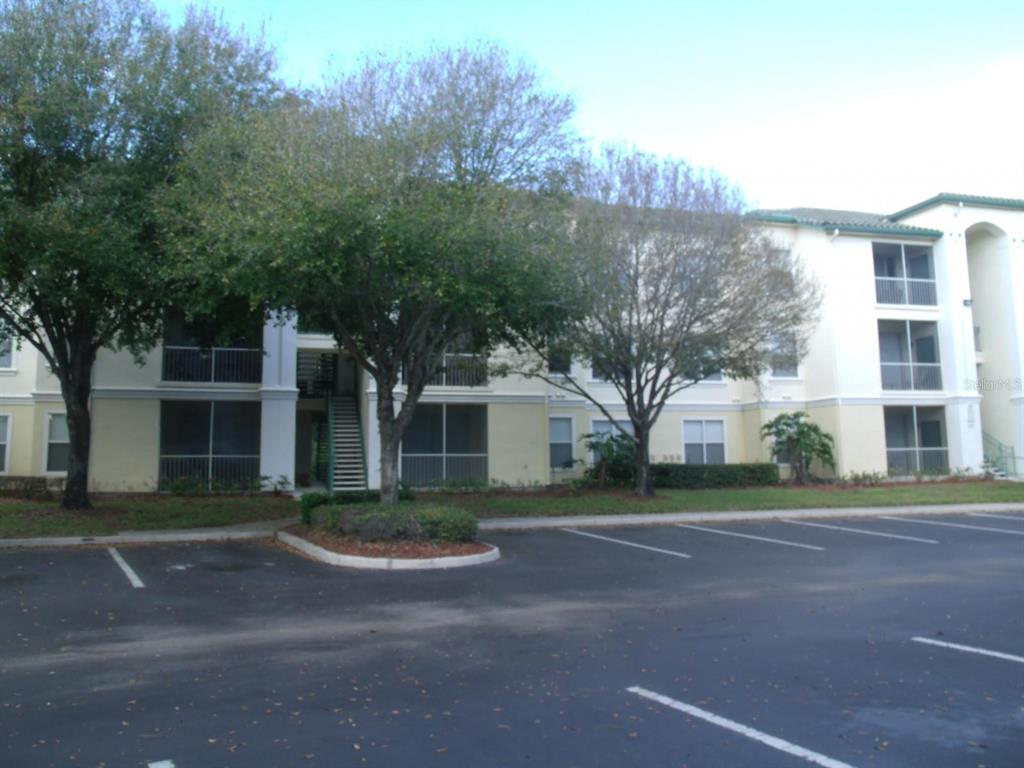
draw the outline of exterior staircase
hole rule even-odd
[[[331,491],[352,490],[363,490],[367,489],[366,470],[360,421],[356,400],[352,397],[333,397],[328,402],[328,410],[331,445],[330,487]]]
[[[1002,443],[987,433],[983,432],[984,461],[982,465],[983,469],[997,479],[1008,480],[1024,481],[1024,474],[1021,470],[1022,459],[1017,457],[1013,448]]]

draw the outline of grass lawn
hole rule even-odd
[[[798,508],[945,504],[993,502],[1024,502],[1024,483],[984,481],[961,481],[957,482],[928,482],[868,487],[842,487],[822,486],[801,488],[786,486],[735,489],[693,490],[659,490],[654,499],[638,499],[627,491],[587,490],[574,493],[567,490],[547,490],[535,492],[449,493],[437,494],[437,499],[474,512],[481,518],[506,517],[527,517],[746,510],[764,510]],[[430,498],[429,494],[420,494],[418,498]]]
[[[204,496],[190,497],[155,495],[106,495],[96,494],[92,498],[95,509],[87,512],[70,512],[61,509],[57,501],[28,501],[17,499],[0,499],[0,538],[46,536],[98,535],[140,530],[201,528],[291,517],[298,514],[298,504],[288,496]]]

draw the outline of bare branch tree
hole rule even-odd
[[[577,306],[565,334],[557,338],[537,336],[520,340],[535,361],[519,370],[592,402],[621,431],[628,434],[588,385],[567,374],[549,375],[547,363],[569,356],[589,360],[593,370],[614,387],[626,407],[636,449],[636,493],[653,495],[649,445],[651,431],[667,402],[680,391],[719,372],[734,378],[755,378],[766,369],[784,339],[800,353],[815,322],[819,291],[792,254],[777,247],[743,215],[743,203],[738,191],[714,174],[699,172],[686,163],[613,146],[604,148],[587,172],[574,226],[575,249],[565,261],[570,300]]]

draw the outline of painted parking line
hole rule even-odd
[[[833,530],[875,536],[931,544],[937,544],[941,542],[935,540],[880,532],[862,529],[793,520],[783,519],[782,522],[786,523]]]
[[[1024,657],[1014,655],[1001,652],[953,643],[945,642],[923,637],[913,637],[912,640],[919,643],[931,645],[948,649],[977,654],[1014,662],[1024,664]]]
[[[636,548],[682,558],[691,558],[691,555],[684,553],[650,546],[624,540],[599,535],[570,528],[561,528],[562,531],[586,537]]]
[[[124,573],[133,588],[144,588],[144,584],[137,574],[114,547],[108,547],[107,550]]]
[[[175,768],[175,764],[170,760],[159,760],[161,761],[152,762],[148,763],[148,768]]]
[[[1015,516],[990,513],[969,513],[971,517],[976,517],[989,518],[1019,522],[1024,522],[1024,515],[1019,515]]]
[[[1014,530],[982,526],[926,520],[915,519],[907,517],[879,516],[878,519],[893,521],[946,527],[975,530],[996,533],[1003,533],[1014,535],[1024,536],[1024,530]]]
[[[638,686],[633,686],[626,690],[644,698],[726,729],[788,754],[825,768],[854,768],[850,765],[779,738],[689,704],[668,697]]]
[[[801,543],[745,534],[705,527],[686,524],[676,524],[677,527],[701,531],[723,535],[755,540],[817,551],[825,551],[825,547],[818,546]]]

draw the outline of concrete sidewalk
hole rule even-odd
[[[191,529],[139,531],[131,531],[108,535],[56,537],[44,537],[0,539],[0,548],[65,547],[87,545],[155,544],[243,540],[273,537],[279,529],[298,522],[296,517],[267,521],[260,521],[228,526]]]
[[[974,512],[1007,513],[1024,513],[1024,503],[978,503],[974,504],[893,506],[727,511],[580,516],[495,518],[481,520],[479,526],[481,531],[503,531],[565,528],[602,527],[703,522],[727,522],[772,520],[781,518],[794,519],[823,518],[854,518],[880,516],[955,514]]]

